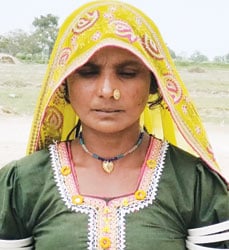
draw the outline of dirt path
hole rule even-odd
[[[0,166],[4,165],[8,162],[12,160],[17,159],[25,155],[26,145],[27,140],[29,135],[31,122],[31,117],[25,116],[0,115]],[[211,124],[206,124],[206,128],[208,132],[209,138],[215,153],[217,159],[221,167],[223,172],[229,181],[229,125],[223,125],[219,126]]]

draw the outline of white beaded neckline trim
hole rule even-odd
[[[51,162],[54,173],[54,178],[61,197],[67,207],[77,213],[87,214],[89,218],[88,221],[88,249],[103,249],[99,246],[100,238],[109,239],[111,243],[110,249],[125,249],[125,222],[126,215],[140,210],[153,204],[157,194],[159,181],[163,171],[165,157],[168,147],[168,143],[152,138],[147,160],[146,160],[139,188],[134,194],[120,198],[114,199],[106,203],[106,201],[101,199],[84,196],[84,197],[79,194],[72,170],[70,168],[71,164],[67,150],[66,143],[54,144],[49,147]],[[104,233],[106,227],[109,227],[109,231],[118,233]],[[107,221],[113,222],[107,224]]]

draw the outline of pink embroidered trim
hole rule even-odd
[[[158,184],[163,170],[165,157],[168,146],[168,144],[152,137],[148,151],[140,173],[138,188],[134,194],[126,195],[112,199],[108,202],[100,198],[86,196],[82,196],[79,192],[78,183],[74,167],[71,163],[71,157],[69,144],[64,142],[50,146],[50,152],[52,160],[52,164],[55,179],[59,192],[67,207],[76,212],[88,214],[89,218],[88,231],[88,249],[102,249],[99,243],[106,239],[111,245],[109,249],[125,249],[125,218],[126,214],[136,212],[152,204],[156,197]]]

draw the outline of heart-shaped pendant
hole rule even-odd
[[[114,170],[113,169],[114,165],[112,161],[103,161],[102,166],[105,172],[110,173]]]

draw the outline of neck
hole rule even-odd
[[[139,125],[132,128],[128,128],[128,129],[112,133],[104,133],[96,131],[89,129],[82,124],[82,131],[84,142],[88,149],[92,152],[96,154],[100,155],[105,158],[113,157],[113,156],[124,152],[130,149],[136,142],[138,138],[140,133],[140,129]]]

